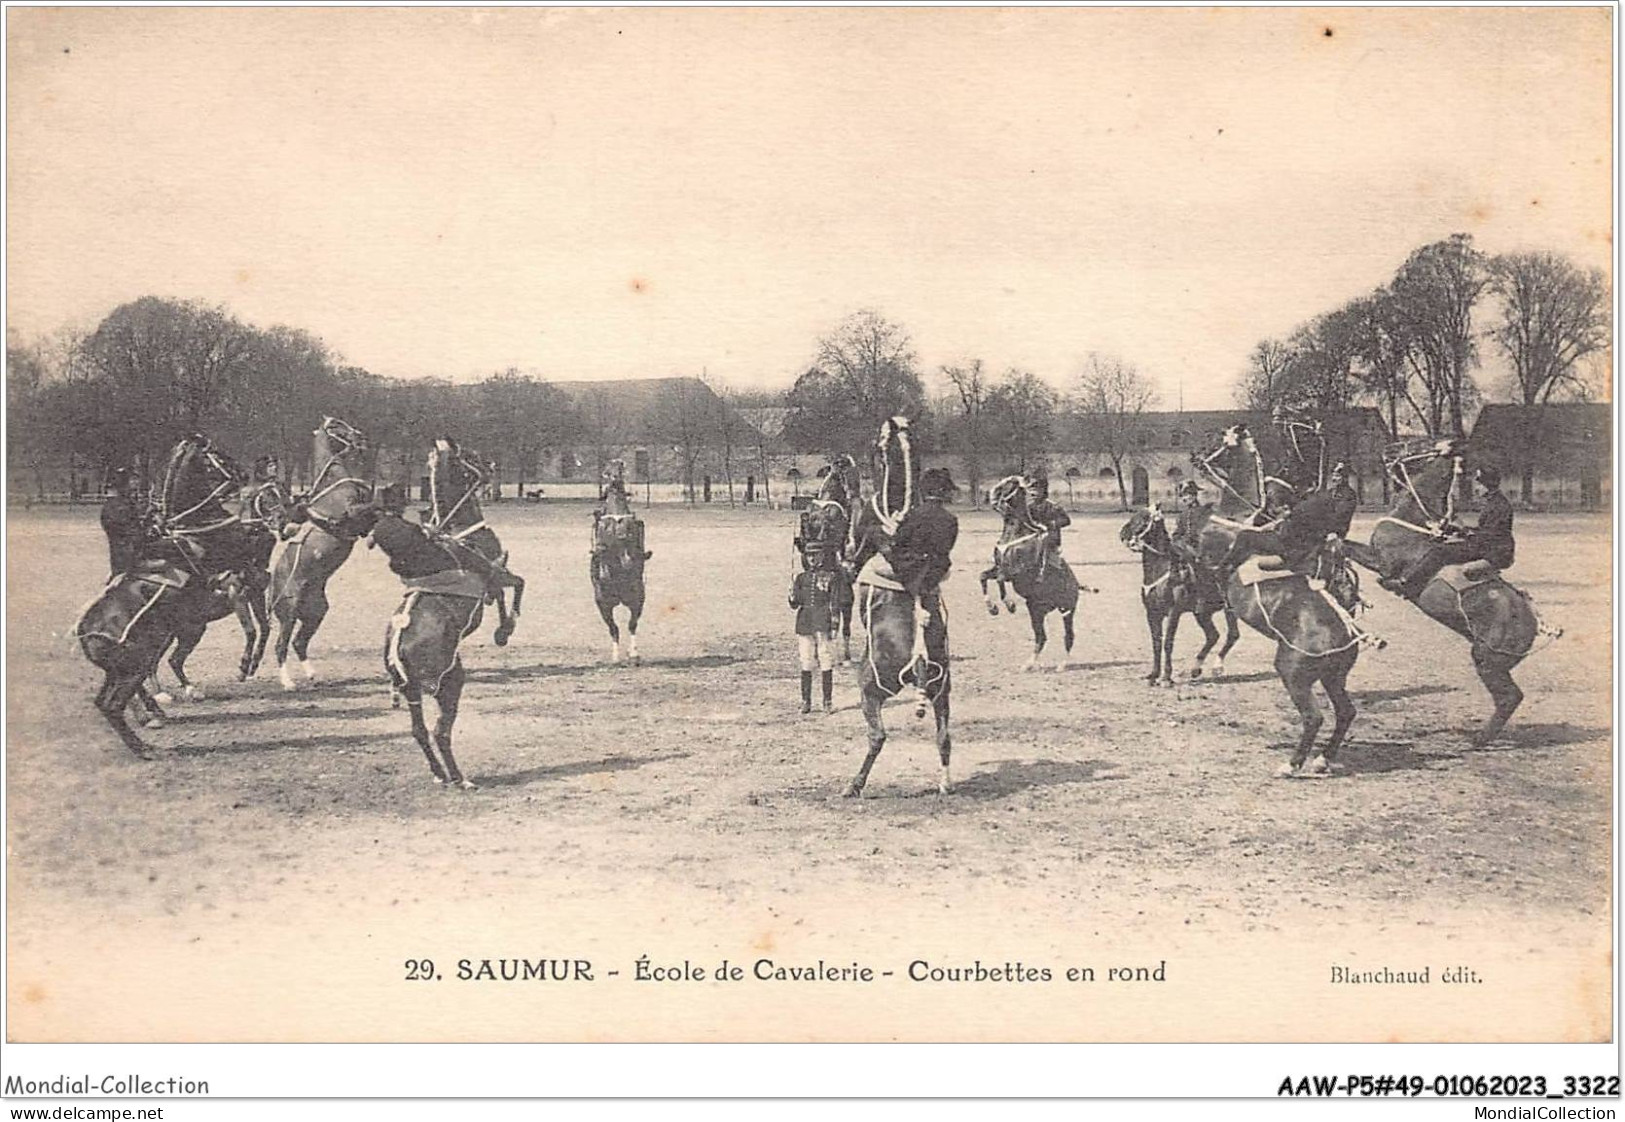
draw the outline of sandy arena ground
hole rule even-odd
[[[491,644],[494,611],[463,653],[471,674],[456,735],[457,757],[481,790],[461,794],[434,786],[401,711],[391,711],[381,664],[381,636],[401,594],[381,555],[361,548],[329,586],[333,610],[314,644],[319,684],[285,695],[269,658],[256,681],[235,682],[236,624],[216,624],[190,663],[209,700],[173,703],[151,764],[127,754],[90,707],[97,677],[69,637],[77,609],[100,587],[107,554],[92,511],[14,512],[8,527],[7,745],[9,977],[13,1036],[22,1040],[843,1039],[1595,1039],[1606,1036],[1610,1004],[1611,572],[1606,518],[1520,515],[1517,581],[1567,634],[1515,672],[1529,698],[1500,742],[1475,750],[1466,736],[1490,710],[1463,643],[1368,581],[1369,625],[1391,644],[1362,656],[1349,681],[1360,713],[1338,777],[1290,782],[1272,777],[1296,734],[1295,714],[1271,671],[1272,645],[1246,630],[1222,681],[1152,690],[1137,561],[1116,540],[1121,517],[1079,516],[1066,550],[1085,584],[1076,663],[1067,673],[1020,674],[1029,641],[1025,614],[988,618],[975,585],[998,529],[987,514],[966,514],[949,593],[954,651],[955,793],[938,799],[929,729],[900,704],[887,711],[892,735],[861,802],[839,798],[865,747],[852,670],[837,671],[837,714],[801,718],[788,592],[792,513],[658,507],[648,512],[650,604],[640,631],[642,666],[614,668],[586,578],[587,507],[506,505],[488,512],[530,588],[517,634],[506,649]],[[867,963],[894,975],[866,985],[636,983],[638,954],[663,962]],[[596,983],[458,984],[457,958],[590,957]],[[1056,980],[1032,986],[908,981],[909,963],[970,964],[1048,965]],[[1432,969],[1427,987],[1333,986],[1335,967]],[[1108,966],[1162,963],[1166,981],[1105,982]],[[434,958],[441,984],[405,981],[405,959]],[[1450,965],[1472,967],[1482,982],[1444,985]],[[1181,671],[1200,634],[1187,619],[1179,642]],[[1066,984],[1067,966],[1097,967],[1096,983]]]

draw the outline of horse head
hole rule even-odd
[[[1243,513],[1249,516],[1263,509],[1267,500],[1266,484],[1261,457],[1254,439],[1245,424],[1235,424],[1224,429],[1215,448],[1205,454],[1193,453],[1191,459],[1194,467],[1217,486],[1221,494],[1219,511],[1228,515]]]
[[[990,506],[1003,516],[1007,526],[1013,524],[1026,524],[1028,517],[1028,480],[1020,475],[1011,475],[1000,480],[989,488],[988,499]]]
[[[875,498],[876,510],[889,519],[899,519],[917,503],[918,466],[912,443],[909,420],[902,416],[893,416],[882,423],[873,449],[880,469],[875,473],[878,481]]]
[[[1167,544],[1167,531],[1162,512],[1154,507],[1137,510],[1120,530],[1119,538],[1132,552],[1143,552],[1148,546],[1157,549]]]
[[[427,466],[430,482],[430,517],[433,527],[446,529],[473,525],[481,520],[478,492],[490,479],[490,469],[487,461],[471,450],[459,446],[455,440],[443,437],[437,439],[427,458]]]
[[[191,434],[178,441],[171,453],[158,494],[157,509],[164,526],[175,528],[185,528],[229,518],[222,501],[235,493],[246,480],[246,475],[239,466],[201,434]]]
[[[343,519],[355,508],[372,500],[371,444],[360,430],[339,418],[324,415],[321,425],[313,431],[314,462],[319,465],[304,505],[314,519],[337,523]]]
[[[1396,487],[1397,501],[1391,513],[1398,518],[1417,523],[1449,522],[1454,519],[1456,486],[1463,469],[1464,448],[1458,438],[1444,438],[1419,446],[1413,442],[1399,442],[1385,450],[1384,463]]]

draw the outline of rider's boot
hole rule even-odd
[[[824,713],[830,713],[834,712],[832,699],[833,685],[833,670],[824,670],[821,675],[822,704]]]
[[[800,713],[805,714],[811,713],[811,701],[812,671],[801,671],[800,679],[802,702]]]

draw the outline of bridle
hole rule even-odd
[[[163,529],[169,533],[193,535],[216,531],[238,522],[238,518],[229,514],[214,522],[198,525],[185,525],[184,520],[225,497],[242,484],[243,474],[211,448],[208,443],[186,439],[179,444],[170,466],[171,473],[175,472],[181,448],[192,447],[207,459],[209,465],[220,478],[220,482],[202,499],[184,511],[172,515],[167,512],[169,493],[168,479],[162,490],[160,516]]]
[[[883,423],[876,446],[882,462],[882,476],[871,502],[872,509],[888,533],[894,532],[902,517],[913,507],[915,472],[907,417],[892,417]],[[903,500],[900,510],[890,510],[892,459],[889,450],[894,443],[901,454],[901,469],[903,473]],[[885,509],[881,508],[883,500],[887,504]]]
[[[1300,463],[1305,460],[1300,437],[1313,436],[1318,447],[1316,483],[1316,490],[1325,486],[1326,458],[1326,442],[1324,436],[1322,423],[1319,419],[1309,422],[1282,414],[1278,414],[1272,418],[1274,425],[1284,430],[1292,446],[1294,454]]]
[[[1385,463],[1391,479],[1409,494],[1428,523],[1427,527],[1416,526],[1393,515],[1385,516],[1384,521],[1389,521],[1431,534],[1455,520],[1457,482],[1462,473],[1463,456],[1453,442],[1445,441],[1418,452],[1397,455]],[[1452,460],[1452,477],[1445,494],[1445,510],[1442,518],[1435,516],[1416,489],[1410,471],[1410,464],[1431,462],[1446,457]]]
[[[1250,433],[1244,435],[1233,426],[1225,431],[1223,441],[1220,446],[1203,458],[1193,458],[1196,466],[1208,476],[1219,488],[1253,509],[1252,518],[1254,525],[1242,528],[1253,528],[1273,523],[1261,523],[1257,521],[1264,510],[1266,482],[1274,478],[1265,475],[1262,465],[1262,458]],[[1213,461],[1239,447],[1250,454],[1253,462],[1258,500],[1250,499],[1241,493],[1231,484],[1229,471]],[[1214,513],[1211,519],[1222,524],[1233,524]]]
[[[354,453],[364,451],[366,447],[365,436],[359,430],[338,418],[324,416],[321,426],[313,431],[313,435],[323,435],[341,447],[331,453],[311,484],[311,493],[305,504],[308,508],[338,487],[349,484],[362,488],[370,495],[373,487],[368,481],[345,475],[323,486],[328,474],[336,468],[342,468],[344,460]]]
[[[489,480],[485,470],[469,457],[463,449],[444,440],[436,442],[437,451],[429,463],[431,482],[431,518],[430,529],[443,533],[446,527],[465,504],[475,499],[475,521],[469,526],[446,536],[459,541],[485,526],[485,520],[478,513],[477,490]],[[467,487],[459,498],[443,515],[440,511],[440,493],[437,468],[439,457],[442,453],[452,457],[452,462],[463,469],[469,480]]]

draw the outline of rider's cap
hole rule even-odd
[[[1180,485],[1178,489],[1178,494],[1183,495],[1195,495],[1200,493],[1200,488],[1198,483],[1194,480],[1187,480]]]
[[[1337,461],[1331,468],[1329,474],[1341,474],[1346,475],[1348,471],[1348,464],[1344,461]]]
[[[1497,488],[1501,485],[1501,474],[1498,468],[1488,465],[1478,468],[1477,475],[1478,481],[1486,487]]]
[[[927,497],[948,499],[958,489],[947,468],[938,467],[925,470],[920,479],[920,492]]]

